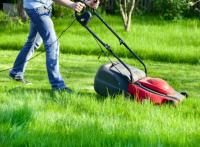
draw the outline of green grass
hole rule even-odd
[[[107,58],[103,57],[98,60],[100,50],[94,39],[88,34],[86,30],[76,23],[64,34],[60,40],[62,54],[60,56],[60,69],[63,77],[67,85],[75,92],[71,95],[63,93],[52,93],[47,76],[45,64],[45,53],[29,62],[26,72],[25,77],[33,83],[32,85],[23,85],[9,79],[8,72],[0,72],[0,146],[93,146],[190,146],[199,146],[200,138],[200,96],[199,92],[200,86],[200,50],[199,43],[200,25],[199,20],[193,19],[181,20],[174,22],[163,21],[154,17],[146,16],[134,17],[132,26],[132,30],[129,34],[124,31],[121,19],[117,16],[103,16],[106,20],[120,35],[140,57],[142,57],[147,65],[149,76],[154,77],[158,77],[168,81],[177,91],[187,91],[190,97],[176,107],[168,105],[156,106],[148,102],[142,103],[138,103],[131,99],[126,99],[122,96],[118,96],[114,99],[110,97],[106,99],[96,94],[93,88],[93,82],[96,72],[101,65],[107,62]],[[5,22],[0,22],[0,34],[0,70],[11,67],[18,53],[26,39],[29,25],[10,22],[5,25]],[[120,47],[118,41],[94,18],[90,25],[101,38],[111,45],[118,55],[122,57],[128,63],[142,69],[142,66],[127,52]],[[54,19],[57,35],[71,23],[72,18]]]
[[[96,94],[93,89],[93,80],[98,67],[102,64],[107,62],[107,59],[103,57],[99,60],[94,56],[65,54],[61,54],[60,59],[60,64],[62,75],[69,87],[73,89],[74,93],[72,95],[52,93],[47,78],[45,66],[45,58],[44,54],[29,62],[25,77],[33,83],[32,85],[25,85],[12,81],[8,77],[7,72],[0,72],[0,146],[199,146],[200,138],[200,97],[199,93],[200,81],[199,73],[200,69],[200,65],[182,64],[176,64],[157,62],[146,60],[145,61],[148,66],[150,76],[163,78],[179,91],[187,91],[190,97],[176,107],[167,105],[159,106],[155,106],[147,102],[142,104],[134,102],[132,99],[125,99],[121,95],[114,99],[110,98],[104,99]],[[0,69],[10,67],[18,51],[0,51]],[[135,66],[141,67],[135,60],[125,58],[125,62]]]
[[[131,29],[132,30],[129,34],[123,30],[123,24],[121,18],[117,16],[102,16],[111,26],[140,57],[144,59],[148,59],[156,61],[181,63],[198,64],[200,63],[200,49],[199,44],[200,24],[198,19],[191,19],[181,20],[173,22],[160,20],[155,17],[145,16],[134,16]],[[100,53],[100,48],[96,45],[95,41],[87,31],[76,22],[62,37],[60,40],[61,48],[61,52],[64,53],[82,54],[89,55],[93,54],[94,55]],[[19,50],[22,46],[26,39],[27,34],[28,30],[28,24],[20,25],[15,23],[11,23],[6,26],[1,24],[0,29],[0,49],[12,49]],[[95,18],[89,24],[94,31],[105,41],[122,57],[132,57],[127,51],[120,47],[117,39],[114,39],[113,35]],[[71,22],[73,18],[69,17],[65,19],[58,19],[54,20],[57,34],[60,34]]]

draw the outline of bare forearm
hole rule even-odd
[[[55,1],[57,3],[66,7],[72,8],[74,10],[78,12],[81,12],[82,10],[85,6],[86,5],[80,2],[73,2],[70,0],[52,0]]]
[[[55,2],[61,5],[66,7],[73,8],[74,2],[73,2],[70,0],[52,0]]]
[[[64,6],[67,7],[71,8],[78,12],[81,12],[84,7],[87,7],[85,6],[87,5],[92,8],[95,9],[97,9],[99,5],[99,0],[85,0],[86,4],[86,5],[84,3],[80,2],[74,2],[70,0],[52,0],[59,4]]]

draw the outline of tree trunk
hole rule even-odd
[[[17,7],[19,15],[23,22],[25,22],[27,19],[27,17],[23,7],[23,0],[17,0]]]
[[[120,11],[121,13],[124,24],[124,27],[127,32],[129,32],[131,27],[131,19],[135,4],[135,0],[119,0]]]

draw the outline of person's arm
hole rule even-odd
[[[55,2],[66,7],[72,8],[73,9],[78,12],[82,11],[83,8],[86,7],[85,4],[84,4],[80,2],[74,2],[70,0],[54,0]],[[87,5],[90,7],[94,9],[97,9],[99,5],[100,1],[98,0],[84,0],[84,1],[86,4]]]
[[[85,4],[94,9],[97,9],[100,3],[100,0],[84,0]]]
[[[86,5],[80,2],[73,2],[70,0],[52,0],[55,2],[63,6],[71,8],[78,12],[82,11],[82,10],[85,6]]]

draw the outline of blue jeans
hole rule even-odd
[[[51,11],[43,7],[39,7],[41,8],[31,9],[26,9],[27,14],[30,18],[31,23],[30,24],[30,30],[29,34],[28,39],[24,46],[18,55],[16,59],[13,67],[11,71],[9,72],[13,75],[17,75],[19,78],[19,75],[22,79],[24,74],[26,64],[27,62],[26,61],[31,57],[34,52],[34,51],[41,43],[40,35],[42,39],[46,50],[46,64],[48,75],[49,80],[51,85],[53,89],[61,89],[66,87],[59,70],[59,45],[55,31],[53,23],[51,19]]]

